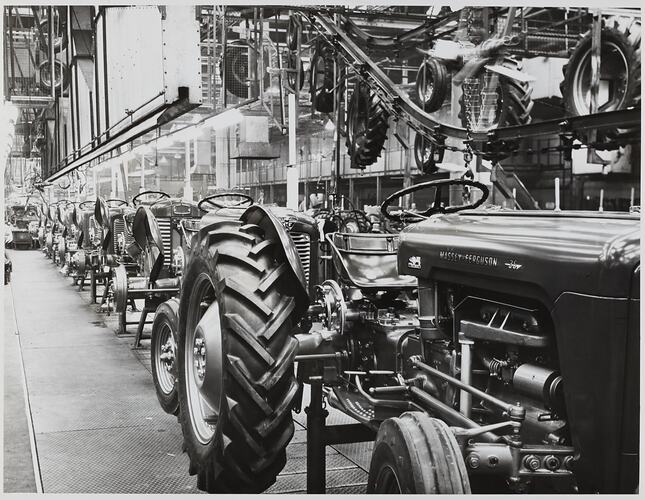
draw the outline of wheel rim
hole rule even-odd
[[[222,338],[218,302],[214,298],[214,288],[207,274],[202,274],[198,278],[190,298],[184,348],[184,366],[188,413],[191,426],[198,441],[203,444],[209,443],[215,435],[222,399],[224,393],[222,385],[223,375],[223,366],[221,342]]]
[[[431,72],[428,67],[424,65],[423,78],[420,86],[419,95],[420,99],[423,103],[427,103],[432,97],[434,93],[434,80]]]
[[[390,494],[402,494],[397,475],[393,469],[387,464],[380,472],[376,482],[376,486],[375,493]]]
[[[176,348],[175,341],[170,328],[166,322],[161,325],[159,333],[156,338],[155,348],[156,352],[155,361],[155,365],[159,386],[164,394],[169,394],[173,391],[175,384],[175,356]]]
[[[611,80],[618,83],[613,91],[613,95],[609,94],[606,102],[598,104],[598,111],[609,111],[621,108],[626,94],[626,87],[629,76],[629,66],[624,53],[615,42],[606,42],[602,44],[600,74],[602,83],[602,76],[612,76]],[[586,114],[590,113],[591,91],[590,83],[591,77],[591,47],[583,56],[574,74],[573,101],[578,114]]]

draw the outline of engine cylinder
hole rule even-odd
[[[517,367],[513,375],[513,387],[528,396],[543,401],[547,408],[557,412],[563,410],[564,406],[563,381],[562,376],[557,371],[544,367],[528,363],[526,363]]]

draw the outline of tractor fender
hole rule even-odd
[[[109,211],[106,203],[104,199],[99,196],[96,200],[94,214],[96,222],[101,226],[109,230]]]
[[[298,254],[291,238],[286,229],[277,217],[266,208],[259,205],[254,205],[250,207],[241,215],[240,220],[247,224],[254,224],[259,226],[264,232],[266,237],[278,243],[281,251],[286,258],[288,264],[300,287],[297,293],[294,294],[298,314],[302,314],[307,308],[309,304],[309,298],[306,280],[303,268]]]
[[[141,250],[143,250],[151,246],[156,247],[158,251],[151,269],[149,278],[151,283],[155,282],[163,266],[164,258],[164,248],[161,233],[156,219],[149,207],[143,206],[139,206],[135,214],[132,226],[132,233],[135,241]]]

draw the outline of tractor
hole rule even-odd
[[[37,236],[38,210],[36,205],[30,204],[17,204],[11,206],[8,221],[11,226],[13,248],[33,249],[37,244]]]
[[[233,192],[222,192],[202,199],[197,205],[199,209],[207,213],[198,221],[187,219],[182,220],[184,236],[181,247],[177,247],[173,255],[180,261],[175,268],[180,277],[181,296],[186,293],[185,274],[196,252],[205,251],[204,239],[217,241],[223,236],[236,238],[247,244],[255,239],[260,230],[256,224],[242,222],[244,214],[253,213],[265,218],[271,226],[274,238],[280,238],[289,245],[289,258],[296,263],[303,285],[303,299],[315,290],[321,270],[319,264],[319,235],[316,221],[306,214],[285,208],[271,205],[264,206],[252,205],[253,199],[246,195]],[[174,297],[158,305],[153,323],[151,341],[151,359],[153,379],[158,399],[165,412],[175,415],[179,414],[179,406],[176,379],[176,352],[180,297]],[[237,269],[244,273],[249,265],[259,273],[255,260],[279,251],[280,244],[264,243],[253,250],[258,253],[250,258],[243,254],[223,248],[213,257],[228,268]],[[276,270],[275,280],[288,271],[288,267],[284,266]],[[307,319],[303,318],[301,328],[308,329]],[[272,279],[268,279],[263,285],[270,287]]]
[[[136,272],[137,264],[126,251],[134,245],[132,234],[127,229],[128,224],[126,218],[130,219],[134,218],[134,209],[123,199],[105,199],[99,196],[96,200],[94,210],[95,227],[100,229],[101,246],[97,254],[91,256],[90,268],[90,299],[93,304],[97,301],[97,286],[100,282],[104,287],[100,306],[106,305],[110,286],[110,280],[112,269],[123,263],[128,272]]]
[[[144,191],[133,197],[133,205],[136,209],[130,229],[134,243],[128,249],[128,254],[139,264],[135,271],[128,272],[125,265],[121,264],[113,268],[108,295],[108,301],[119,316],[119,332],[124,334],[129,323],[126,318],[126,310],[129,302],[136,309],[135,300],[145,299],[145,304],[138,323],[134,346],[139,347],[148,314],[155,311],[161,303],[178,294],[179,279],[183,264],[183,250],[189,242],[187,236],[187,228],[199,220],[203,212],[196,203],[170,197],[167,193],[159,191]]]
[[[80,224],[78,203],[70,203],[61,209],[61,217],[64,227],[63,238],[59,241],[58,250],[62,274],[69,277],[74,269],[73,262],[76,262],[75,256],[79,248],[81,240],[82,232]],[[76,275],[74,272],[73,279],[76,284]]]
[[[345,441],[374,439],[367,493],[573,492],[632,493],[638,490],[640,217],[636,213],[512,210],[481,206],[490,194],[487,185],[463,178],[425,182],[404,189],[387,198],[381,207],[383,216],[405,226],[399,234],[335,233],[327,235],[338,280],[326,280],[310,291],[295,245],[281,221],[265,207],[251,206],[236,220],[205,220],[193,239],[183,274],[176,321],[176,349],[171,354],[175,364],[177,401],[185,448],[200,489],[209,492],[261,492],[271,485],[286,463],[286,447],[295,432],[290,411],[300,409],[303,383],[312,385],[308,414],[309,447],[324,464],[324,445],[333,438],[312,431],[326,432],[322,399],[359,422]],[[391,210],[399,199],[414,194],[417,210]]]
[[[101,245],[101,238],[100,229],[97,225],[94,215],[95,201],[91,200],[87,200],[78,204],[75,214],[75,222],[78,229],[77,240],[77,250],[70,260],[70,273],[76,285],[77,283],[80,291],[82,291],[90,269],[93,260],[97,262],[99,250]]]

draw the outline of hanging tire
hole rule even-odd
[[[499,74],[496,90],[497,97],[493,122],[484,129],[490,129],[529,124],[531,121],[531,112],[533,105],[531,98],[532,88],[528,82],[522,82]],[[469,109],[463,93],[459,100],[460,108],[459,117],[463,127],[473,130],[477,129],[476,125],[480,118],[482,105],[474,104],[474,112]],[[473,89],[474,97],[481,99],[481,92],[485,88],[486,80],[491,76],[489,71],[483,65],[480,70],[463,81],[462,88],[467,93],[467,85]],[[521,63],[510,57],[505,57],[500,65],[515,71],[521,70]]]
[[[436,59],[431,58],[424,61],[418,70],[415,85],[416,93],[421,107],[427,112],[433,112],[440,109],[448,93],[449,84],[446,66]]]
[[[406,412],[399,417],[387,419],[380,426],[375,443],[370,465],[367,487],[367,493],[384,494],[467,494],[471,493],[469,480],[462,454],[454,436],[446,424],[421,412]]]
[[[259,50],[251,44],[247,43],[230,44],[226,49],[225,66],[225,86],[228,91],[241,98],[246,99],[249,95],[249,90],[254,93],[259,85],[259,77],[257,74],[257,59],[259,56]],[[271,66],[270,58],[271,54],[268,48],[264,46],[263,58],[265,66]],[[271,83],[269,73],[265,71],[263,76],[265,89],[269,87]],[[249,59],[251,62],[251,69],[249,74]]]
[[[414,147],[414,152],[415,162],[419,170],[427,174],[437,173],[438,167],[435,162],[435,151],[436,147],[433,142],[422,134],[417,133],[415,138]]]
[[[312,56],[310,71],[310,85],[311,99],[315,110],[322,113],[331,113],[334,109],[335,92],[334,63],[333,51],[331,47],[327,45],[319,45]]]
[[[296,71],[295,73],[297,61],[296,53],[290,52],[288,56],[288,69],[293,71],[287,72],[287,80],[289,87],[295,91],[297,83],[299,83],[298,87],[298,91],[302,90],[304,83],[305,75],[304,66],[301,58],[300,61],[299,68],[296,74]],[[299,77],[299,82],[297,81]]]
[[[607,101],[598,107],[598,112],[618,110],[641,104],[641,64],[640,37],[633,44],[626,33],[614,27],[603,27],[601,31],[601,80],[610,80],[613,84],[609,86],[612,93]],[[564,78],[560,85],[565,110],[568,116],[577,116],[589,114],[590,104],[591,58],[592,35],[590,30],[580,39],[575,48],[571,51],[568,63],[563,68]],[[614,135],[627,132],[626,129],[603,130],[603,134]]]
[[[69,81],[69,72],[67,66],[56,59],[54,65],[54,85],[56,92],[60,92],[68,87]],[[40,86],[45,91],[49,91],[52,85],[50,64],[49,59],[41,63],[39,67]]]
[[[299,389],[292,368],[298,343],[291,334],[296,305],[293,295],[299,287],[293,285],[296,280],[281,252],[274,252],[278,242],[267,239],[259,226],[235,221],[219,221],[202,228],[195,236],[182,285],[177,346],[178,389],[184,446],[190,458],[189,474],[198,474],[198,489],[209,492],[260,493],[271,485],[286,463],[285,450],[294,433],[291,411],[292,400]]]
[[[300,27],[302,22],[302,18],[298,13],[289,15],[289,19],[286,38],[287,46],[290,51],[296,51],[298,46],[298,36],[301,31]]]
[[[157,398],[163,410],[168,414],[179,415],[179,405],[176,384],[176,341],[178,326],[179,301],[175,297],[157,306],[152,327],[151,338],[151,370]]]
[[[352,167],[363,168],[376,162],[382,151],[387,134],[389,114],[383,106],[378,95],[371,91],[368,85],[362,81],[356,83],[349,105],[348,111],[346,144],[351,160]]]
[[[67,34],[64,26],[63,28],[55,31],[62,31],[62,33],[58,33],[54,34],[53,39],[53,44],[54,52],[57,53],[63,50],[67,47]],[[43,36],[44,46],[42,49],[47,55],[50,52],[48,43],[49,41],[48,34],[49,26],[48,28],[49,21],[46,17],[40,20],[40,32],[46,34]],[[56,14],[54,17],[56,23],[58,15]]]

